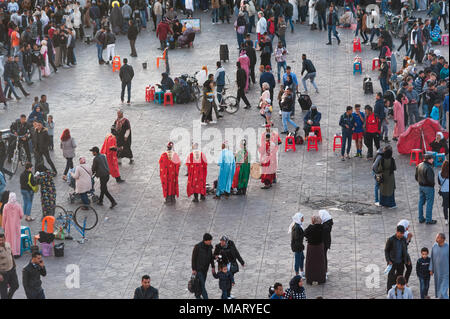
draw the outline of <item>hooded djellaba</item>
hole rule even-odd
[[[120,8],[119,5],[116,4],[112,9],[111,11],[110,20],[112,28],[112,31],[117,35],[119,34],[123,25],[123,16]]]

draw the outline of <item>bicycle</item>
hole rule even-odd
[[[21,136],[16,136],[16,143],[11,161],[11,171],[14,175],[15,174],[18,168],[19,161],[21,163],[24,168],[27,160],[24,148],[20,140],[22,138],[26,136],[24,135]],[[25,141],[26,144],[29,141]]]
[[[87,240],[86,235],[86,231],[91,230],[97,225],[98,221],[98,215],[94,208],[90,206],[86,205],[79,206],[74,212],[70,211],[66,211],[63,207],[56,205],[55,208],[55,226],[58,232],[62,231],[61,232],[68,235],[63,238],[69,240],[73,239],[70,235],[71,227],[75,228],[80,234],[83,238],[78,243],[83,244]]]

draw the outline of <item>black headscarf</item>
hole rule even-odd
[[[392,149],[390,148],[386,148],[384,151],[382,156],[383,156],[381,164],[383,168],[384,166],[384,161],[390,159],[391,161],[391,163],[389,175],[392,175],[393,173],[396,169],[396,164],[394,158],[392,157],[393,153]]]
[[[296,275],[298,276],[295,276],[290,280],[289,285],[291,290],[297,293],[301,293],[303,292],[305,288],[299,286],[299,283],[302,278],[300,275]]]

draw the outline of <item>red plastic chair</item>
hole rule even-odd
[[[318,139],[318,142],[322,142],[322,139],[321,130],[320,126],[312,126],[310,130],[312,132],[314,132]]]
[[[361,43],[360,38],[358,37],[356,38],[354,38],[353,43],[353,52],[360,51],[358,52],[362,52]]]
[[[424,160],[420,158],[422,157],[423,159],[423,153],[422,149],[412,149],[411,152],[410,156],[410,160],[409,165],[413,164],[414,162],[415,166],[416,166],[420,164],[420,163]]]
[[[316,149],[314,150],[318,151],[318,140],[317,136],[309,136],[307,140],[307,151],[309,152],[310,149]]]
[[[293,136],[287,136],[285,140],[285,152],[287,152],[289,150],[293,150],[294,152],[296,151],[295,140]]]
[[[342,145],[342,136],[338,135],[335,135],[333,141],[333,152],[337,149],[341,149]]]
[[[53,233],[54,231],[54,229],[55,217],[51,216],[46,216],[42,221],[42,225],[41,230],[46,232],[49,233]],[[34,244],[35,246],[40,237],[38,233],[37,235],[34,236]],[[53,244],[54,246],[54,241]]]
[[[118,56],[114,56],[112,63],[112,68],[113,72],[118,71],[120,71],[121,66],[120,57]]]
[[[164,106],[166,106],[166,104],[169,104],[173,106],[174,105],[173,102],[173,94],[170,92],[165,92],[164,95]]]
[[[380,68],[381,65],[380,60],[379,58],[373,58],[372,63],[372,71],[376,69]]]

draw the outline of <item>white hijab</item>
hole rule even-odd
[[[10,192],[9,196],[8,203],[13,204],[17,203],[17,201],[16,194],[14,192]]]
[[[329,220],[333,219],[332,218],[328,211],[326,210],[320,210],[319,213],[319,215],[322,221],[322,224],[328,221]]]
[[[292,218],[293,222],[290,225],[288,231],[288,233],[291,233],[292,231],[293,226],[296,224],[303,228],[302,223],[302,221],[301,221],[304,216],[302,213],[298,212]]]

